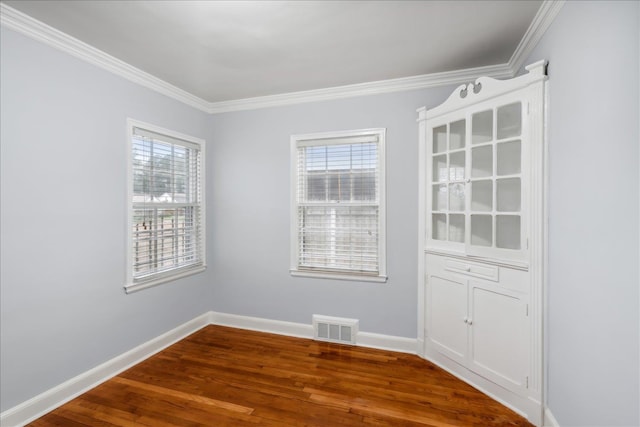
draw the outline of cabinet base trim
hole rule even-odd
[[[426,349],[423,358],[448,372],[463,381],[484,393],[500,403],[526,418],[528,421],[537,426],[543,426],[543,408],[540,401],[530,397],[518,395],[484,378],[462,366],[445,356],[433,350]]]
[[[544,427],[560,427],[560,425],[551,412],[549,408],[545,408],[544,413]]]

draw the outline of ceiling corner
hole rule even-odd
[[[537,13],[511,57],[508,63],[513,78],[518,73],[533,50],[557,15],[564,4],[566,0],[544,0]]]

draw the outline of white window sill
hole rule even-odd
[[[387,276],[377,275],[342,274],[341,273],[321,272],[316,272],[304,270],[298,270],[292,269],[290,272],[291,276],[296,277],[322,278],[325,279],[342,280],[366,282],[372,282],[385,283],[387,280]]]
[[[128,294],[159,285],[167,282],[172,281],[183,278],[200,273],[206,270],[206,265],[202,265],[196,267],[180,271],[173,274],[170,274],[160,277],[146,281],[128,284],[124,286],[125,292]]]

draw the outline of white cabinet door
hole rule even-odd
[[[470,351],[469,358],[473,370],[506,388],[516,391],[520,391],[527,388],[528,354],[527,350],[529,341],[527,304],[515,293],[504,293],[497,290],[485,287],[471,279],[469,283],[469,294]]]
[[[468,340],[467,313],[467,281],[455,279],[451,277],[429,276],[427,283],[427,336],[432,345],[439,351],[460,363],[464,363],[467,357]]]

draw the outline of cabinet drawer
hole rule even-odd
[[[499,267],[491,265],[479,264],[469,262],[447,259],[445,262],[444,270],[448,271],[494,281],[499,281]]]
[[[459,278],[466,277],[470,279],[483,280],[487,285],[492,284],[500,288],[527,293],[529,290],[529,275],[527,271],[516,268],[512,268],[503,266],[455,257],[431,253],[427,253],[425,259],[425,267],[427,276],[451,277],[453,275]]]

